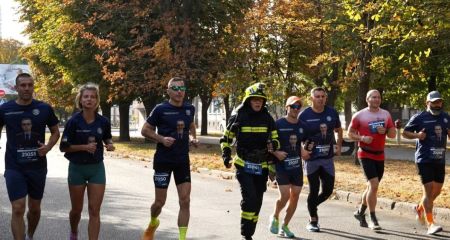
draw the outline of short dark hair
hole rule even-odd
[[[325,93],[325,96],[327,96],[327,91],[322,87],[317,87],[313,88],[310,92],[310,95],[313,96],[314,94],[314,92],[319,91],[321,91]]]
[[[17,85],[20,78],[32,78],[32,76],[28,73],[21,73],[19,74],[18,74],[15,80],[15,84]]]

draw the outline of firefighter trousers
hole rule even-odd
[[[267,188],[268,171],[264,168],[262,175],[258,175],[250,174],[244,171],[243,167],[238,167],[236,172],[236,176],[240,184],[240,188],[242,197],[241,204],[241,235],[246,237],[250,237],[254,234],[258,220],[259,213],[261,208],[263,199],[263,195]]]

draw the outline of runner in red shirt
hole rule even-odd
[[[362,202],[359,210],[354,213],[355,218],[360,221],[360,227],[368,227],[365,217],[365,211],[368,206],[369,208],[371,221],[370,228],[376,231],[382,229],[379,224],[375,214],[375,209],[377,201],[377,193],[378,187],[384,172],[384,161],[385,157],[384,153],[385,141],[386,136],[393,139],[396,135],[396,130],[389,112],[380,108],[381,100],[381,96],[378,90],[369,90],[366,96],[367,108],[361,110],[353,115],[348,134],[351,139],[358,141],[359,148],[357,154],[359,161],[367,180],[367,187],[362,195]]]

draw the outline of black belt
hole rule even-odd
[[[359,149],[361,149],[363,151],[371,154],[378,155],[384,154],[384,151],[376,151],[369,149],[366,147],[361,147],[360,145]]]

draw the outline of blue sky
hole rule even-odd
[[[1,30],[2,38],[6,39],[10,38],[18,40],[28,45],[29,40],[26,36],[21,33],[27,25],[23,23],[19,23],[18,18],[19,20],[19,14],[17,13],[19,4],[13,0],[0,0],[1,4],[0,3],[1,13]]]

